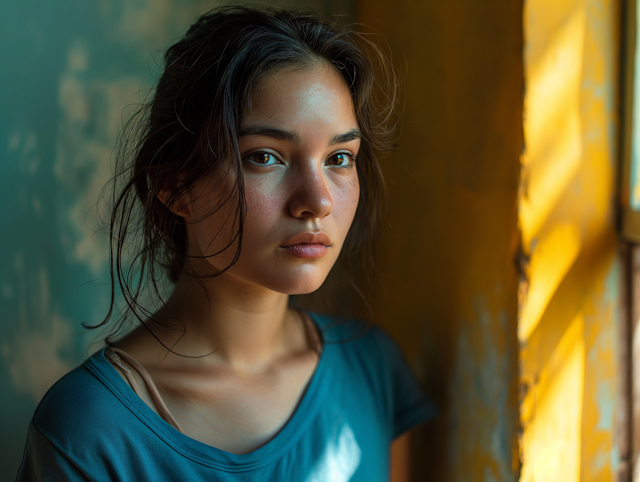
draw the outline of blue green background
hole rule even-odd
[[[201,14],[220,2],[161,0],[55,0],[4,1],[0,18],[0,153],[1,234],[0,239],[0,313],[2,326],[0,340],[0,431],[2,438],[0,454],[0,482],[14,480],[22,456],[28,423],[41,397],[53,383],[100,346],[99,332],[83,330],[81,323],[95,324],[105,317],[109,300],[107,236],[99,229],[98,214],[106,214],[96,203],[101,189],[111,175],[113,149],[122,118],[159,76],[162,53]],[[353,14],[353,1],[312,0],[287,4],[313,7],[324,14]]]

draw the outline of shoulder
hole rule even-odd
[[[340,317],[325,317],[324,335],[327,341],[326,346],[338,351],[343,364],[340,373],[352,380],[365,380],[390,422],[394,439],[411,428],[435,416],[437,411],[432,401],[427,398],[421,382],[416,376],[402,348],[389,332],[382,327],[361,319],[349,319],[342,322]]]
[[[43,422],[53,414],[61,423],[70,422],[72,417],[76,415],[78,407],[94,407],[96,402],[104,397],[104,387],[87,368],[86,363],[69,372],[56,382],[47,392],[39,404],[34,417],[39,422]],[[83,409],[80,413],[84,413]]]
[[[320,315],[322,319],[321,328],[324,345],[324,349],[332,353],[330,357],[333,363],[342,365],[339,371],[342,377],[354,378],[367,381],[371,388],[376,392],[378,397],[390,392],[395,378],[411,375],[404,353],[392,336],[383,328],[368,321],[357,318],[348,318],[336,316]]]
[[[51,387],[40,402],[33,417],[33,423],[43,434],[54,442],[63,445],[68,444],[72,440],[81,437],[85,440],[93,436],[97,438],[105,432],[104,420],[109,418],[111,426],[116,427],[119,420],[128,418],[130,413],[113,393],[113,387],[105,386],[105,380],[101,380],[92,369],[92,360],[101,355],[100,351],[80,366],[66,374]]]
[[[157,438],[144,422],[144,418],[132,400],[133,396],[127,397],[126,385],[104,357],[101,350],[78,367],[67,374],[55,383],[44,396],[36,410],[31,423],[23,461],[22,480],[31,480],[33,473],[46,474],[46,480],[102,480],[107,473],[120,480],[115,474],[134,474],[148,450]],[[84,478],[73,478],[69,474],[84,474]],[[57,478],[51,474],[59,474]]]
[[[323,337],[327,346],[341,346],[342,351],[351,353],[361,358],[365,358],[368,362],[383,366],[391,362],[396,362],[398,358],[404,358],[403,351],[393,337],[383,328],[371,322],[357,318],[349,318],[326,315],[319,315],[322,321],[320,325]]]

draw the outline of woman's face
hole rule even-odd
[[[360,148],[360,133],[349,88],[336,70],[324,63],[316,67],[279,71],[268,75],[257,88],[252,98],[252,109],[244,114],[239,141],[243,161],[247,214],[240,258],[236,264],[225,274],[268,289],[287,294],[301,294],[313,292],[320,287],[336,261],[354,217],[359,199],[359,183],[354,160]],[[229,202],[226,208],[195,224],[187,224],[190,255],[214,255],[228,244],[237,228],[234,224],[235,202]],[[192,193],[191,213],[196,220],[219,205],[222,194],[210,188],[216,183],[210,179],[203,179]],[[291,237],[303,233],[324,233],[330,240],[327,247],[300,246],[287,249]],[[227,267],[236,253],[237,240],[220,255],[197,261],[208,271]]]

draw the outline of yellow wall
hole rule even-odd
[[[519,197],[519,219],[522,236],[522,267],[525,275],[520,286],[521,301],[518,334],[521,345],[520,357],[523,400],[521,405],[523,482],[612,481],[618,466],[614,429],[619,372],[617,340],[618,326],[619,267],[614,219],[615,201],[617,114],[618,3],[612,0],[528,0],[524,6],[526,87],[524,124],[526,149],[522,159],[521,187]]]
[[[619,461],[614,430],[619,389],[618,302],[620,288],[615,225],[615,201],[617,114],[618,3],[613,0],[529,0],[525,2],[456,0],[440,2],[362,0],[357,14],[388,41],[398,67],[406,67],[404,127],[398,151],[383,161],[392,197],[377,263],[381,272],[373,308],[374,321],[388,328],[399,339],[420,377],[442,407],[441,419],[425,428],[413,447],[416,480],[461,481],[609,481],[614,479]],[[518,441],[518,417],[523,430]],[[518,363],[521,383],[518,397]]]
[[[522,62],[522,4],[509,0],[397,1],[361,0],[357,12],[363,24],[370,25],[390,43],[396,65],[407,74],[403,81],[406,105],[398,151],[383,161],[390,187],[390,206],[383,230],[378,265],[377,297],[372,305],[374,321],[388,328],[398,339],[443,412],[437,422],[428,425],[414,445],[415,480],[482,482],[517,480],[519,470],[517,377],[518,349],[516,331],[517,303],[517,273],[514,262],[517,248],[517,197],[522,136],[523,67]]]

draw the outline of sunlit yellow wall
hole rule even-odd
[[[614,433],[616,410],[618,366],[617,345],[619,280],[614,216],[616,153],[616,114],[618,39],[618,3],[612,0],[526,0],[524,13],[526,94],[524,124],[526,149],[523,156],[519,208],[523,253],[521,264],[525,276],[520,286],[521,306],[518,334],[521,344],[520,358],[523,401],[521,405],[523,482],[613,481],[618,463]]]
[[[523,66],[522,61],[522,3],[514,0],[458,0],[436,1],[414,0],[361,0],[356,11],[362,22],[373,27],[390,43],[396,65],[406,72],[403,125],[398,151],[383,161],[390,188],[390,208],[383,229],[379,266],[378,294],[372,306],[374,321],[388,328],[402,344],[411,362],[442,409],[440,419],[428,425],[414,445],[415,481],[503,482],[516,481],[519,473],[517,375],[517,273],[514,261],[517,248],[517,198],[522,135]]]

